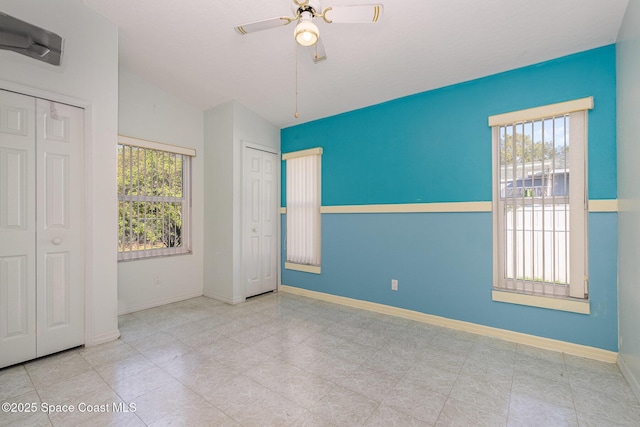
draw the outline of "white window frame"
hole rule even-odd
[[[321,160],[323,151],[321,147],[282,154],[282,160],[286,162],[286,254],[285,269],[296,270],[310,273],[321,274]]]
[[[177,197],[166,195],[151,196],[147,195],[136,195],[124,194],[123,188],[118,188],[118,197],[119,205],[123,202],[160,203],[181,203],[181,246],[154,248],[150,248],[145,244],[137,250],[121,250],[124,236],[119,225],[118,228],[118,261],[126,261],[151,258],[161,256],[167,256],[191,253],[191,174],[191,158],[197,154],[194,149],[123,136],[118,137],[118,146],[130,147],[134,149],[145,149],[165,153],[169,156],[182,156],[182,197]],[[129,167],[135,167],[132,163]]]
[[[593,97],[580,99],[497,115],[489,117],[489,124],[492,128],[492,161],[493,189],[492,193],[493,233],[493,283],[492,300],[498,301],[588,314],[590,310],[588,296],[588,232],[587,228],[588,210],[587,156],[588,110],[593,109]],[[548,292],[549,286],[533,286],[533,282],[505,277],[505,201],[501,196],[499,139],[501,127],[557,117],[569,115],[570,148],[569,153],[571,178],[569,197],[569,281],[567,293],[559,296]]]

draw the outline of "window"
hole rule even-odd
[[[321,163],[322,147],[284,154],[282,159],[286,161],[286,258],[285,268],[315,273],[320,273],[321,251],[321,218],[320,214],[321,200]]]
[[[548,106],[490,117],[488,122],[493,128],[493,164],[494,290],[544,297],[587,299],[587,185],[586,181],[587,109],[592,108],[592,97]]]
[[[194,150],[120,136],[117,149],[118,159],[118,187],[119,217],[118,260],[127,260],[186,253],[190,253],[190,204],[191,156],[196,155]]]

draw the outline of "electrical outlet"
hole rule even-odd
[[[391,282],[391,289],[395,291],[399,290],[398,289],[398,280],[396,279],[392,279]]]
[[[157,284],[156,285],[161,283],[160,274],[155,274],[153,278],[153,284]]]

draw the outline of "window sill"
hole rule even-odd
[[[319,266],[306,265],[302,264],[298,264],[287,262],[285,262],[285,269],[298,271],[310,273],[319,274],[321,273],[321,267]]]
[[[192,255],[193,252],[190,250],[185,250],[185,251],[169,253],[167,254],[158,253],[154,253],[147,255],[143,255],[137,256],[140,254],[135,254],[135,256],[120,257],[120,252],[118,255],[118,262],[126,262],[142,260],[150,260],[160,258],[176,257],[186,255]]]
[[[583,314],[590,314],[590,304],[588,300],[583,301],[579,300],[567,299],[517,293],[505,291],[492,290],[492,300],[494,301],[529,306]]]

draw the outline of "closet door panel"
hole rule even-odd
[[[36,357],[36,280],[35,267],[36,263],[35,168],[35,99],[30,97],[6,91],[0,90],[0,368]]]
[[[37,175],[38,227],[37,233],[38,271],[37,279],[38,335],[37,354],[41,356],[84,344],[84,191],[83,146],[84,135],[83,109],[43,100],[37,100]]]

